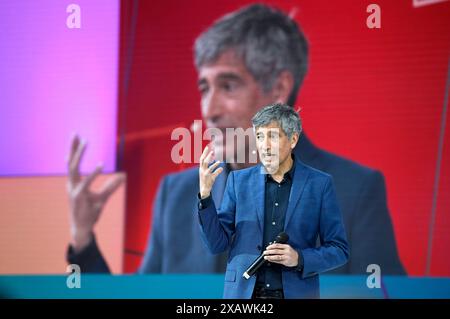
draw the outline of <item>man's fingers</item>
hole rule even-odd
[[[286,253],[285,249],[269,249],[271,250],[266,250],[264,251],[264,255],[280,255]]]
[[[207,166],[210,160],[209,157],[213,151],[210,146],[206,146],[200,158],[199,162],[201,167],[207,168]]]
[[[86,141],[82,140],[78,144],[77,148],[74,155],[73,155],[72,159],[69,164],[69,178],[72,184],[76,184],[79,180],[80,179],[79,168],[81,159],[85,151],[86,147]]]
[[[218,166],[219,166],[221,162],[219,161],[214,162],[212,165],[211,164],[208,168],[211,173],[213,173]]]
[[[208,154],[209,150],[208,146],[206,146],[201,155],[199,159],[200,165],[203,161],[203,160],[206,156]]]
[[[115,192],[118,188],[125,180],[125,175],[122,174],[109,179],[108,180],[103,186],[100,192],[99,191],[99,195],[105,202],[109,197],[109,196]]]
[[[291,246],[287,245],[289,244],[284,244],[274,243],[276,244],[272,244],[266,247],[268,248],[266,248],[267,250],[272,249],[286,249]]]
[[[77,134],[75,134],[71,137],[71,141],[70,152],[68,158],[67,164],[70,165],[80,142],[80,140]]]
[[[209,164],[212,160],[213,156],[213,151],[211,150],[204,159],[203,163],[205,168],[207,168]]]
[[[213,155],[213,151],[211,151],[207,153],[205,157],[201,160],[200,164],[200,168],[204,170],[207,170],[208,168],[208,166],[211,161]]]
[[[285,259],[285,256],[283,255],[266,255],[268,256],[264,256],[264,259],[269,261],[272,262],[279,263],[283,263]]]
[[[215,170],[212,174],[214,180],[216,179],[219,174],[223,171],[223,167],[219,167],[219,168]]]
[[[84,189],[88,189],[96,177],[101,174],[101,173],[103,169],[103,165],[101,164],[99,165],[98,165],[94,171],[90,174],[82,181],[82,185],[81,188]]]

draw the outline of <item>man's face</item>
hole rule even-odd
[[[282,130],[277,122],[271,122],[269,125],[257,128],[255,132],[256,140],[256,144],[260,160],[268,172],[268,173],[273,174],[277,172],[279,167],[288,159],[291,154],[292,147],[295,146],[297,139],[295,135],[289,139],[287,135]]]
[[[226,143],[225,128],[243,128],[244,130],[252,126],[251,120],[255,113],[262,107],[274,102],[271,92],[265,93],[249,72],[241,59],[236,56],[233,50],[228,50],[219,56],[217,60],[212,63],[206,64],[200,67],[199,72],[198,87],[201,94],[201,106],[202,114],[208,128],[217,128],[221,130],[223,138],[215,138],[213,144],[216,158],[223,158],[229,160],[234,158],[236,152],[246,152],[245,145],[239,145],[239,147],[233,147],[233,143]]]

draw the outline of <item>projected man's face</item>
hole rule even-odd
[[[225,128],[241,128],[246,129],[252,127],[251,120],[254,115],[261,107],[275,102],[272,92],[264,92],[259,84],[249,72],[241,59],[237,57],[233,50],[229,50],[220,55],[218,59],[212,63],[208,63],[200,67],[198,79],[198,87],[201,94],[201,107],[202,115],[208,128],[218,128],[223,132],[222,136],[214,140],[213,145],[216,156],[228,160],[233,159],[238,152],[246,152],[245,145],[234,146],[234,143],[226,143]]]

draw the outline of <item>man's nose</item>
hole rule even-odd
[[[263,140],[262,145],[264,150],[270,150],[271,146],[269,137],[268,139],[266,136]]]
[[[210,123],[217,123],[222,115],[223,115],[223,107],[222,102],[220,97],[215,90],[211,90],[209,94],[202,100],[202,110],[203,116],[206,121]]]
[[[265,152],[270,151],[270,143],[269,139],[265,137],[261,142],[260,147],[261,150]]]

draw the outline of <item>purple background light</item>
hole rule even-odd
[[[60,174],[67,172],[65,159],[69,152],[71,132],[76,132],[89,142],[82,165],[83,172],[92,170],[98,162],[104,162],[105,171],[113,171],[115,167],[117,104],[118,50],[120,19],[118,0],[73,1],[46,0],[42,1],[0,1],[0,175],[27,175]],[[81,9],[81,29],[69,29],[65,21],[70,14],[65,11],[70,3],[78,4]]]

